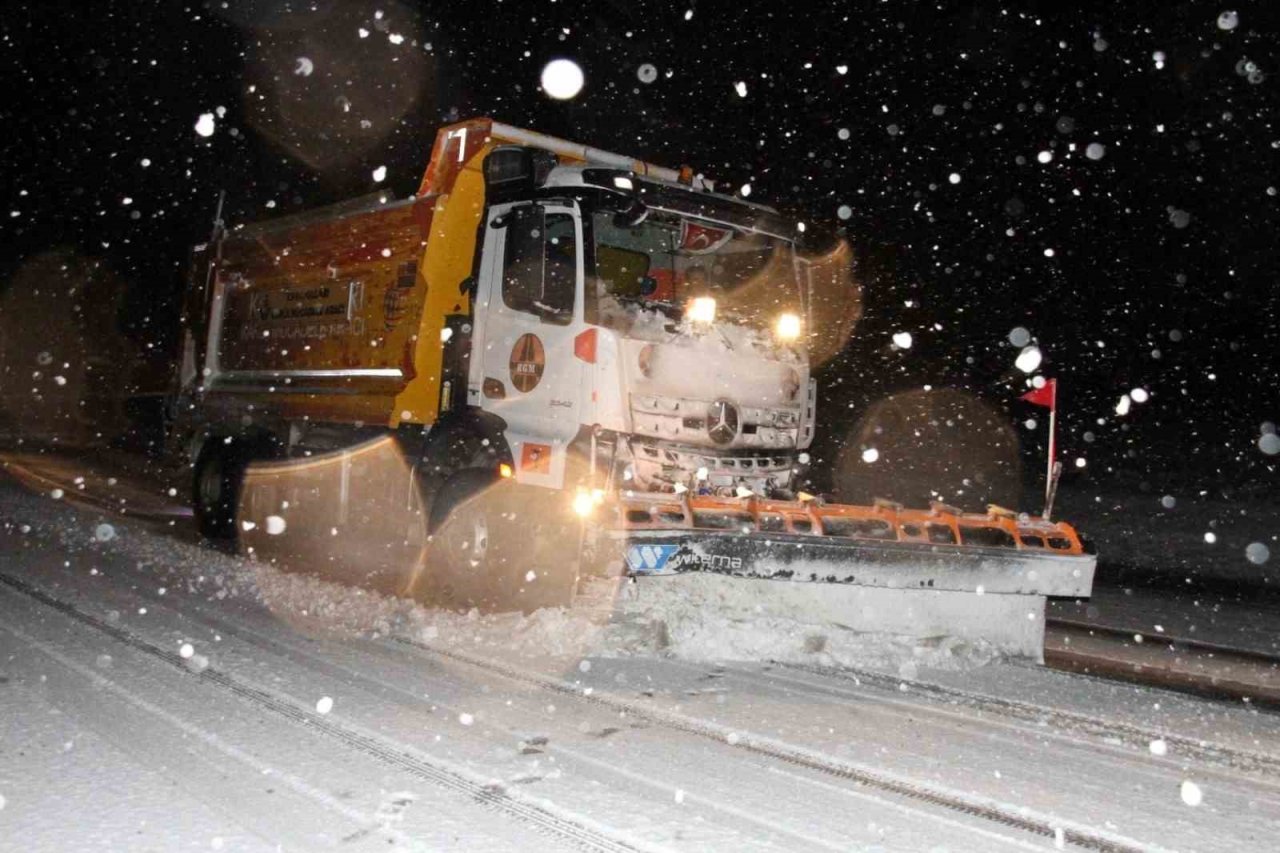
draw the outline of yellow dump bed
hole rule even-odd
[[[196,250],[186,322],[202,329],[193,356],[211,407],[221,404],[225,414],[258,411],[286,418],[394,427],[404,423],[432,424],[441,412],[442,398],[465,399],[466,387],[452,387],[442,395],[447,317],[470,311],[464,280],[473,274],[477,237],[485,202],[484,160],[495,146],[509,144],[538,148],[554,155],[558,163],[598,162],[674,181],[680,177],[675,171],[480,118],[440,128],[415,199],[397,202],[375,197],[230,230],[220,242]]]

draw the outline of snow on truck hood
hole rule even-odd
[[[628,385],[636,393],[678,398],[709,400],[726,397],[741,404],[774,407],[800,407],[809,369],[802,350],[777,344],[767,332],[729,322],[719,322],[706,326],[684,320],[674,323],[659,311],[626,305],[627,324],[614,324],[622,340],[625,363],[629,372]]]

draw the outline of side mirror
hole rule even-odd
[[[634,228],[644,222],[648,215],[649,209],[644,203],[637,198],[632,198],[628,204],[614,215],[613,221],[615,226],[621,228]]]

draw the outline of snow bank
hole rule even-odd
[[[945,636],[914,638],[757,614],[744,616],[747,600],[735,601],[733,607],[708,607],[705,599],[648,594],[646,588],[619,581],[594,581],[572,609],[549,608],[526,615],[515,613],[483,614],[439,610],[408,600],[277,568],[147,531],[143,525],[126,519],[116,521],[116,537],[104,541],[93,535],[101,519],[33,495],[4,495],[5,534],[56,541],[74,563],[96,573],[94,554],[112,552],[129,558],[139,570],[153,575],[158,588],[219,603],[229,609],[258,604],[301,631],[373,638],[394,637],[491,656],[557,665],[587,657],[661,656],[700,662],[765,660],[878,669],[897,674],[921,668],[958,669],[982,665],[999,656],[989,644]],[[731,585],[732,596],[748,595],[754,584]]]

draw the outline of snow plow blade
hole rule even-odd
[[[928,510],[912,510],[884,500],[872,506],[824,505],[814,502],[637,495],[620,498],[609,535],[621,548],[624,573],[637,581],[636,596],[653,600],[674,596],[730,611],[740,608],[743,619],[765,615],[871,633],[885,633],[924,639],[949,636],[990,645],[1005,654],[1042,660],[1045,598],[1089,596],[1096,562],[1070,525],[1023,517],[994,506],[984,514],[965,513],[937,502]]]

